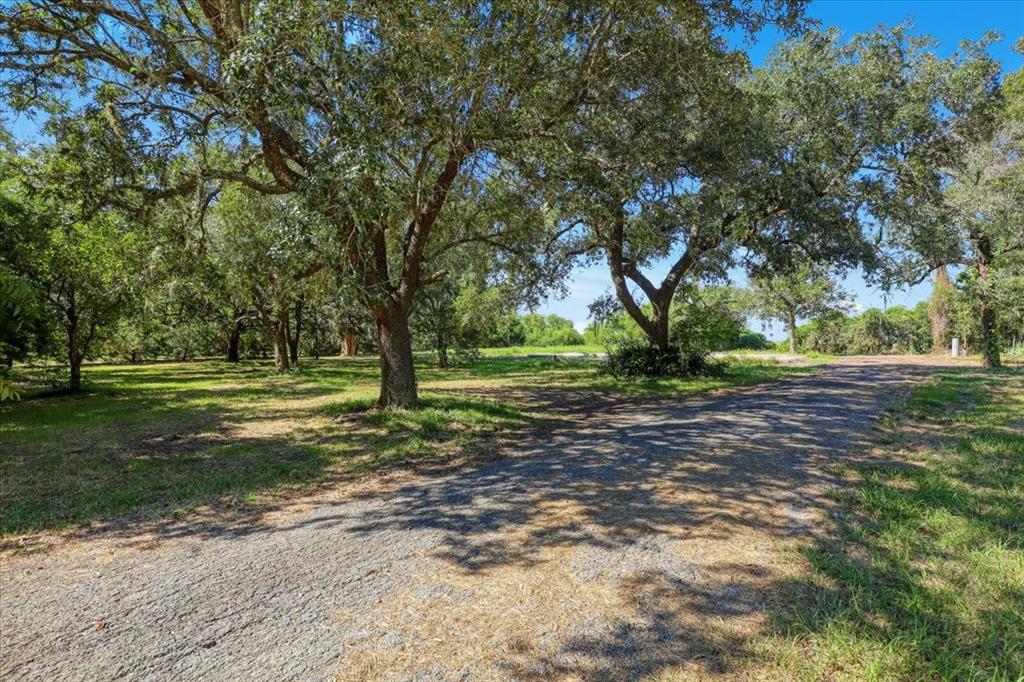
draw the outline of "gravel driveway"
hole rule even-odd
[[[284,513],[242,524],[206,524],[147,539],[105,535],[40,554],[7,558],[0,568],[0,677],[6,680],[111,679],[174,680],[392,679],[396,680],[633,679],[670,670],[711,675],[728,672],[724,653],[741,650],[748,636],[764,626],[765,604],[792,567],[777,549],[815,530],[832,480],[827,466],[866,437],[887,401],[929,370],[923,365],[881,360],[829,366],[822,373],[701,399],[590,403],[587,410],[562,405],[568,421],[545,437],[516,446],[513,456],[438,475],[361,488]]]

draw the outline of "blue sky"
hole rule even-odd
[[[837,26],[847,37],[881,25],[891,25],[910,20],[916,33],[932,35],[939,43],[938,52],[942,55],[950,54],[964,39],[979,39],[989,30],[998,30],[1003,39],[991,47],[990,54],[1002,62],[1005,72],[1020,68],[1024,60],[1010,49],[1014,40],[1024,33],[1024,0],[817,0],[810,5],[808,14],[826,26]],[[569,319],[582,331],[587,322],[587,305],[598,296],[610,290],[610,277],[604,263],[575,270],[568,286],[569,294],[564,299],[547,301],[537,312],[553,313]],[[853,297],[858,308],[914,305],[928,297],[931,287],[927,283],[887,294],[868,285],[860,273],[851,273],[842,284]],[[766,30],[748,51],[752,61],[758,65],[780,37],[777,32]],[[785,334],[779,325],[752,320],[752,328],[777,340]],[[648,269],[650,278],[660,281],[670,266],[667,262]],[[742,273],[736,273],[736,283],[743,284]]]

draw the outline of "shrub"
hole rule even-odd
[[[601,371],[620,378],[636,378],[709,376],[719,374],[724,366],[710,360],[708,354],[701,350],[687,350],[674,346],[665,351],[641,342],[627,341],[609,349],[607,359]]]
[[[583,338],[575,329],[571,321],[556,315],[527,314],[520,318],[524,332],[525,344],[529,346],[545,346],[578,345],[583,344]]]
[[[481,359],[482,355],[479,349],[475,348],[461,347],[456,347],[453,351],[452,355],[450,359],[450,365],[455,366],[462,367],[470,365]]]
[[[740,337],[745,330],[742,316],[726,308],[694,304],[679,305],[672,324],[671,337],[675,343],[683,344],[688,347],[703,348],[709,351],[722,351],[736,348]]]
[[[869,309],[858,316],[848,317],[840,313],[826,315],[798,328],[798,348],[802,351],[813,351],[830,354],[924,353],[929,351],[931,346],[930,326],[925,303],[913,309],[897,306],[892,307],[887,310]],[[788,344],[784,341],[777,345],[780,350],[785,350]]]
[[[32,347],[41,345],[44,332],[44,311],[40,303],[41,293],[27,280],[0,268],[0,364],[8,367],[16,360],[22,360],[27,356]]]
[[[493,334],[490,338],[486,340],[487,345],[498,346],[514,346],[525,345],[526,341],[526,335],[522,321],[516,314],[509,314],[501,317],[496,321],[495,329]]]
[[[747,350],[765,350],[773,347],[764,334],[749,331],[745,331],[738,336],[733,347],[726,350],[742,349]]]
[[[851,341],[850,319],[841,313],[832,313],[818,319],[813,322],[798,329],[798,346],[800,350],[811,351],[828,354],[842,354],[848,352]]]
[[[13,382],[0,375],[0,402],[18,400],[20,396]]]

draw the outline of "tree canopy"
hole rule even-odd
[[[297,361],[305,329],[320,349],[329,337],[374,348],[381,361],[380,405],[412,406],[418,401],[413,349],[427,335],[443,364],[449,351],[489,338],[580,339],[571,325],[511,316],[566,288],[566,276],[579,261],[607,263],[616,303],[598,306],[601,321],[624,310],[651,346],[664,353],[703,323],[690,296],[744,268],[751,279],[796,292],[804,275],[863,267],[884,284],[914,281],[944,263],[969,267],[960,285],[975,298],[986,348],[994,348],[1000,306],[1020,243],[1021,75],[1003,76],[981,40],[940,59],[933,42],[898,25],[845,39],[834,30],[811,28],[801,0],[592,1],[588,2],[379,0],[19,0],[0,7],[0,92],[11,109],[43,114],[40,140],[3,157],[4,209],[13,219],[3,284],[13,298],[34,296],[64,322],[68,362],[78,366],[98,333],[133,359],[146,347],[183,358],[220,343],[235,360],[242,345],[273,350],[281,373]],[[757,69],[737,42],[768,25],[787,36]],[[9,322],[3,342],[10,358],[27,353],[33,324]],[[645,273],[666,264],[661,282]]]

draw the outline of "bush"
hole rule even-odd
[[[43,342],[45,314],[40,302],[41,293],[29,281],[0,268],[0,365],[9,366],[16,360],[23,360],[34,346],[39,347]]]
[[[741,335],[745,332],[743,316],[726,308],[695,304],[686,304],[677,306],[672,324],[671,333],[672,340],[688,347],[701,348],[711,351],[719,351],[736,349]]]
[[[886,310],[868,309],[858,316],[848,317],[840,313],[827,315],[798,328],[797,341],[798,350],[840,355],[847,354],[925,353],[931,349],[930,325],[926,304],[921,304],[912,310],[897,305]],[[787,350],[788,341],[778,343],[778,350]]]
[[[766,350],[772,348],[773,345],[764,334],[749,331],[745,331],[738,336],[733,347],[726,350]]]
[[[543,334],[527,341],[527,345],[546,346],[558,346],[579,345],[583,345],[583,338],[573,327],[563,327],[548,330]]]
[[[799,350],[816,352],[837,355],[847,353],[851,343],[851,319],[840,313],[832,313],[799,328],[797,336]],[[788,350],[788,340],[784,344]]]
[[[496,321],[495,329],[491,337],[485,340],[486,344],[492,346],[516,346],[525,345],[526,341],[526,335],[522,321],[517,315],[513,314],[503,316]]]
[[[520,318],[524,334],[525,346],[548,346],[579,345],[583,344],[583,337],[575,329],[571,321],[556,315],[528,314]]]
[[[674,346],[665,351],[641,342],[626,341],[609,350],[606,361],[601,371],[619,378],[637,378],[709,376],[720,374],[723,368],[722,364],[711,361],[707,353],[701,350],[687,350]]]
[[[482,354],[478,348],[472,348],[456,347],[453,351],[449,361],[452,366],[463,367],[468,366],[478,361],[482,358]]]

